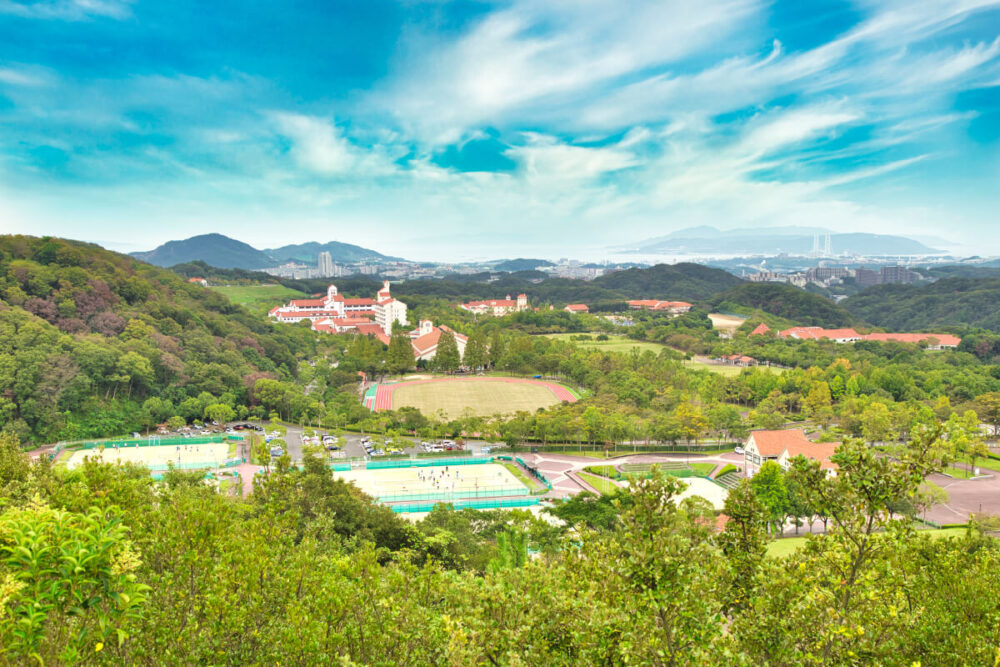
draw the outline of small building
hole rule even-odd
[[[203,287],[208,287],[208,282],[205,278],[201,277],[190,277],[187,282],[193,284],[197,284]]]
[[[744,447],[744,469],[747,477],[753,477],[766,461],[774,461],[786,471],[790,468],[792,458],[801,455],[809,459],[820,461],[821,468],[834,475],[837,467],[830,459],[841,443],[837,442],[827,443],[816,443],[809,440],[801,429],[788,429],[786,430],[756,430],[751,432]]]
[[[770,327],[764,323],[760,323],[749,335],[752,336],[761,335],[765,335],[771,331]]]
[[[449,331],[453,333],[460,357],[463,358],[468,339],[465,335],[458,333],[446,326],[437,327],[433,325],[432,321],[424,319],[420,321],[417,329],[409,332],[414,352],[414,356],[417,361],[433,359],[436,355],[438,344],[442,333]]]
[[[645,300],[629,300],[627,303],[630,309],[637,310],[645,310],[666,312],[673,315],[685,313],[691,310],[692,304],[687,302],[679,301]]]
[[[758,366],[759,362],[754,358],[746,355],[738,354],[733,354],[731,355],[725,355],[714,360],[720,363],[731,366],[744,367]]]
[[[589,307],[585,304],[568,304],[564,309],[564,311],[572,313],[589,313]]]

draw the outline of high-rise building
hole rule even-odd
[[[323,251],[318,254],[318,273],[319,277],[329,277],[334,275],[331,253],[327,251]]]

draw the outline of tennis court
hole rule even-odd
[[[494,498],[530,495],[530,491],[503,465],[489,464],[378,469],[355,469],[348,471],[335,471],[333,475],[354,482],[361,490],[383,503],[415,501],[449,501],[474,498]]]
[[[148,446],[128,446],[85,449],[74,452],[66,462],[67,467],[71,469],[81,465],[87,456],[108,463],[125,463],[129,462],[147,466],[152,470],[165,470],[170,463],[181,469],[192,469],[216,467],[223,465],[228,460],[229,444],[223,442],[182,445]]]

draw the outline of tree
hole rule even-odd
[[[866,407],[861,415],[862,427],[862,434],[867,441],[873,443],[877,443],[885,441],[889,439],[891,434],[891,416],[888,408],[884,403],[874,402]]]
[[[404,332],[397,332],[393,334],[388,347],[387,362],[390,372],[395,373],[402,373],[411,370],[416,365],[413,347],[412,343],[408,335]]]
[[[750,480],[750,485],[757,499],[764,511],[769,528],[776,530],[780,535],[782,531],[782,522],[786,515],[788,506],[788,494],[785,482],[785,474],[781,467],[773,461],[766,461],[759,470]]]
[[[982,420],[991,425],[993,434],[995,435],[1000,434],[1000,392],[994,391],[980,395],[975,400],[976,410]]]
[[[435,369],[445,372],[453,372],[458,370],[462,363],[461,359],[455,338],[454,333],[449,330],[443,330],[439,338],[433,365]]]
[[[727,560],[729,568],[728,580],[730,589],[728,607],[732,610],[741,610],[748,604],[757,586],[757,577],[767,553],[768,523],[764,508],[749,480],[743,478],[738,486],[730,491],[724,504],[723,513],[727,518],[723,532],[719,535],[719,544]]]
[[[469,337],[465,350],[463,361],[464,365],[473,370],[485,368],[489,362],[488,351],[485,334],[477,328]]]
[[[216,403],[205,408],[204,413],[204,417],[208,420],[222,424],[229,422],[234,420],[236,415],[232,407],[226,404]]]

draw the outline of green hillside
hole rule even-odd
[[[616,272],[597,278],[593,282],[596,286],[616,291],[630,299],[654,298],[659,299],[678,299],[699,300],[706,299],[721,291],[742,284],[741,279],[725,271],[691,263],[683,263],[674,265],[658,265],[645,269],[632,269]]]
[[[58,239],[3,235],[0,239],[0,430],[14,430],[25,444],[123,433],[147,426],[179,412],[200,420],[207,404],[219,402],[238,407],[253,405],[249,392],[256,377],[290,377],[296,373],[298,355],[315,354],[318,343],[306,328],[270,325],[212,290],[190,284],[176,274],[88,244]]]
[[[824,297],[791,286],[778,283],[745,283],[716,295],[711,299],[711,304],[717,311],[742,313],[750,315],[754,309],[806,326],[842,327],[854,325],[855,319],[848,311]]]
[[[931,328],[962,326],[978,327],[1000,331],[1000,278],[946,278],[925,286],[899,285],[882,285],[873,287],[845,300],[842,305],[855,316],[878,326],[898,331],[925,330]]]

